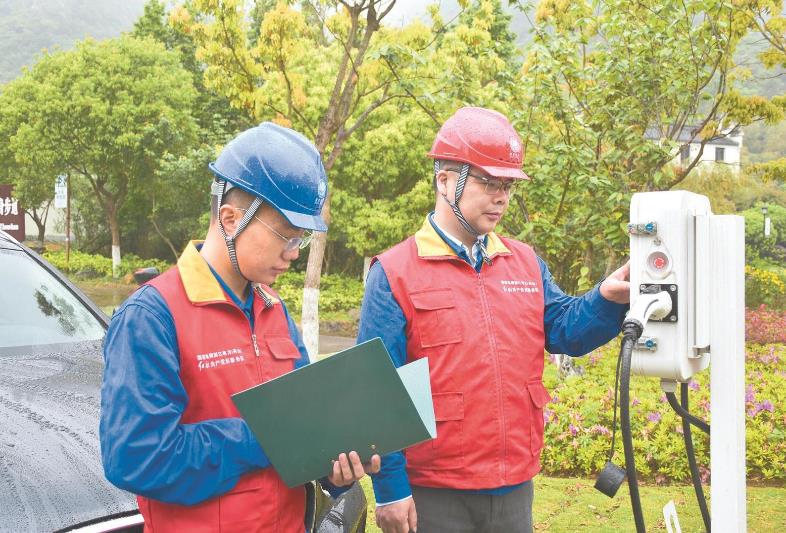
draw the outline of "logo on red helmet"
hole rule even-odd
[[[520,142],[515,137],[511,137],[508,142],[509,152],[509,159],[516,164],[520,164],[522,159],[521,146]]]

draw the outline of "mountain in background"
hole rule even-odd
[[[146,0],[0,0],[0,84],[19,76],[22,67],[31,65],[43,49],[70,49],[76,41],[89,37],[99,40],[116,36],[131,29],[136,19],[142,14]]]

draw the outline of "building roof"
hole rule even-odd
[[[724,146],[740,146],[741,143],[731,137],[739,135],[739,127],[735,127],[730,131],[723,135],[716,136],[708,140],[705,144],[709,145]],[[684,126],[675,140],[681,143],[685,143],[689,142],[697,144],[701,142],[696,133],[698,126]],[[645,132],[645,138],[651,140],[658,140],[662,138],[660,129],[651,125]]]

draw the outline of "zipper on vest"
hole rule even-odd
[[[260,356],[260,351],[257,342],[257,337],[255,333],[252,333],[251,336],[252,341],[254,350],[257,358]]]
[[[506,477],[507,448],[506,422],[502,390],[502,379],[501,375],[498,350],[495,336],[493,330],[491,311],[489,306],[483,277],[481,272],[477,272],[477,278],[480,291],[480,298],[487,324],[489,341],[492,352],[492,359],[494,363],[494,367],[499,414],[501,423],[502,441],[502,460],[500,463],[503,477]]]

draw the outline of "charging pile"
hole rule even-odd
[[[609,460],[598,479],[596,489],[613,498],[626,476],[637,533],[646,531],[639,496],[631,431],[629,386],[632,373],[658,378],[671,406],[683,420],[683,434],[694,486],[706,531],[745,531],[744,402],[744,231],[742,217],[713,215],[706,197],[683,191],[636,193],[632,198],[629,231],[631,238],[631,308],[623,324],[623,334],[614,389],[619,391],[620,421],[626,466],[624,470],[612,462],[616,431],[617,397],[615,393],[614,431]],[[711,414],[717,433],[720,425],[724,439],[722,447],[716,435],[711,435],[711,458],[713,517],[711,522],[693,450],[691,424],[709,434],[710,425],[690,414],[687,383],[692,375],[709,367],[711,353]],[[675,396],[678,383],[681,391],[680,403]]]

